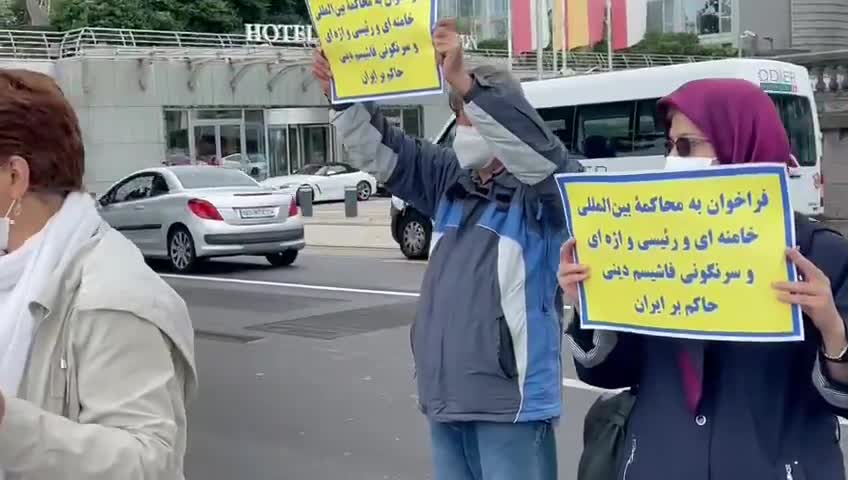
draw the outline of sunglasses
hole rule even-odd
[[[681,157],[687,157],[691,155],[693,150],[697,145],[709,143],[706,139],[690,137],[680,137],[676,139],[666,139],[666,154],[670,154],[672,150],[676,150],[678,155]]]

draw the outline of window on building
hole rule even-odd
[[[580,106],[577,110],[576,119],[576,144],[572,150],[581,153],[588,159],[633,155],[633,144],[634,102],[617,102],[611,103]]]
[[[189,142],[188,112],[184,110],[165,110],[164,115],[165,119],[166,153],[165,163],[169,165],[189,164],[191,161]]]
[[[268,172],[269,168],[266,153],[264,114],[263,110],[247,110],[245,113],[245,141],[246,165],[244,165],[243,170],[255,179],[261,181],[268,177]]]
[[[731,33],[732,29],[732,6],[733,0],[683,0],[683,19],[685,31],[702,35],[727,33]]]
[[[409,135],[417,137],[421,137],[424,135],[423,126],[422,110],[420,106],[381,106],[380,110],[383,115],[390,124],[399,128]]]
[[[661,33],[667,31],[671,31],[665,28],[664,21],[664,0],[649,0],[646,5],[647,11],[647,17],[646,28],[647,32],[656,33]]]
[[[207,109],[195,110],[196,118],[200,120],[228,119],[242,121],[242,109],[219,109],[217,110]]]

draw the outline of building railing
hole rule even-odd
[[[564,60],[561,52],[544,51],[542,55],[542,72],[544,76],[570,74],[583,74],[609,71],[608,54],[591,52],[569,52]],[[613,53],[612,58],[612,67],[614,71],[620,70],[661,66],[715,60],[720,57],[676,55],[620,53]],[[529,52],[512,57],[512,69],[523,74],[538,72],[537,52]],[[476,50],[469,52],[472,62],[487,63],[500,63],[506,65],[508,61],[508,52],[504,50]]]
[[[66,32],[55,32],[12,30],[0,30],[0,58],[52,60],[77,57],[116,58],[223,58],[248,57],[258,59],[289,59],[308,60],[312,46],[311,42],[269,41],[258,42],[250,40],[243,34],[222,34],[191,32],[159,31],[104,28],[83,28]],[[713,59],[706,57],[671,55],[613,54],[613,69],[617,70],[686,63]],[[606,54],[597,53],[583,53],[569,52],[565,68],[574,73],[588,73],[607,70],[608,66]],[[494,62],[506,65],[508,61],[507,50],[476,50],[467,52],[472,63]],[[547,51],[542,58],[543,73],[547,76],[563,74],[561,53]],[[536,52],[512,56],[512,69],[522,72],[536,72]]]

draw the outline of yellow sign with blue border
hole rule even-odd
[[[693,339],[772,342],[804,340],[802,310],[780,302],[771,284],[780,281],[797,281],[796,267],[786,258],[785,249],[795,245],[794,216],[790,201],[786,168],[780,165],[741,165],[686,171],[663,171],[614,174],[559,174],[557,178],[570,233],[576,241],[576,262],[590,266],[591,277],[580,286],[580,320],[583,328],[612,330]]]
[[[386,99],[443,92],[443,80],[436,58],[431,36],[437,17],[437,0],[308,0],[307,3],[312,21],[320,40],[320,44],[333,72],[331,99],[332,103]]]

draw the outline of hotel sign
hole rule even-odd
[[[312,25],[263,24],[245,24],[245,33],[248,42],[269,43],[296,44],[300,45],[317,43],[314,33]],[[460,34],[464,50],[473,50],[477,48],[477,39],[471,35],[465,34]]]
[[[301,44],[308,44],[315,43],[316,40],[313,33],[313,28],[311,25],[257,24],[245,24],[245,33],[248,42]]]

